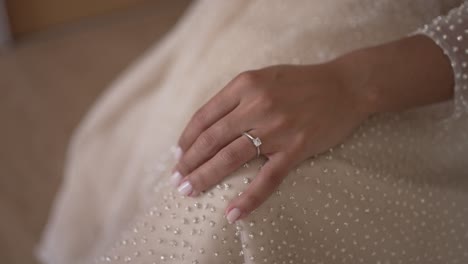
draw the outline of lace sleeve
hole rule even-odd
[[[454,117],[458,117],[463,114],[468,114],[468,35],[468,1],[465,1],[461,6],[452,10],[446,15],[435,18],[432,22],[417,30],[414,34],[424,34],[434,40],[436,44],[440,46],[451,62],[452,67],[455,79],[454,96]]]

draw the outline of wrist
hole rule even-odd
[[[372,72],[374,68],[370,63],[369,53],[367,49],[361,49],[345,54],[330,62],[336,70],[343,87],[354,99],[357,110],[367,116],[374,114],[379,112],[379,95],[377,87],[371,84]]]
[[[368,114],[387,112],[397,112],[417,107],[444,101],[453,97],[453,75],[449,61],[440,48],[428,37],[419,35],[405,38],[377,46],[354,51],[337,58],[333,63],[338,68],[345,87],[355,93],[359,101],[358,107]]]

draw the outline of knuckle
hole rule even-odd
[[[299,131],[301,132],[298,132],[296,138],[297,136],[297,144],[302,145],[304,145],[306,143],[307,139],[307,133],[303,131]]]
[[[195,147],[197,150],[198,151],[203,151],[210,150],[214,148],[217,142],[216,137],[213,132],[212,132],[209,130],[204,132],[198,137],[197,143]]]
[[[194,189],[199,190],[197,191],[202,191],[209,187],[209,181],[206,174],[203,172],[198,172],[190,178],[190,181]]]
[[[183,175],[187,175],[191,171],[190,167],[187,163],[187,160],[185,159],[181,159],[183,160],[180,160],[177,166],[178,171]]]
[[[281,178],[276,176],[277,175],[264,175],[261,180],[262,181],[261,184],[264,190],[272,190],[276,188],[281,182]]]
[[[291,127],[292,123],[291,118],[286,114],[279,112],[278,114],[277,112],[274,118],[275,120],[274,122],[276,123],[276,127],[280,128],[284,128]]]
[[[228,121],[223,120],[220,122],[218,122],[211,127],[211,128],[207,131],[213,135],[213,137],[220,138],[224,135],[234,127],[235,126],[230,125],[230,122]]]
[[[259,77],[258,75],[259,75],[257,71],[251,70],[250,71],[246,71],[241,73],[235,78],[235,82],[241,85],[242,86],[248,86],[252,85],[256,83]]]
[[[184,151],[188,150],[187,149],[189,144],[188,145],[188,140],[187,135],[183,134],[178,141],[178,146]]]
[[[256,103],[256,108],[257,106],[259,110],[264,113],[271,112],[274,108],[274,100],[271,95],[267,92],[266,91],[262,91],[258,93],[260,93],[260,97]]]
[[[200,109],[196,111],[192,118],[192,120],[195,125],[199,127],[204,127],[208,120],[208,118],[207,114],[204,110]]]
[[[260,197],[258,195],[252,194],[247,194],[244,196],[244,200],[247,205],[248,203],[248,207],[253,208],[254,208],[258,207],[261,203],[262,202]]]
[[[283,179],[277,175],[275,174],[274,174],[267,177],[266,178],[266,186],[271,190],[273,190],[282,183]]]
[[[307,135],[305,132],[301,131],[299,132],[297,132],[293,141],[292,148],[293,146],[293,150],[299,151],[306,147],[307,139]]]
[[[225,164],[229,167],[237,165],[240,162],[241,158],[239,154],[235,151],[228,149],[224,149],[226,150],[223,150],[219,153],[220,157],[220,158],[224,164]]]

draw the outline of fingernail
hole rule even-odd
[[[186,196],[192,192],[193,188],[189,181],[186,181],[182,183],[178,188],[178,192],[183,195]]]
[[[171,179],[171,184],[175,187],[177,187],[180,183],[183,177],[182,176],[179,172],[180,171],[176,171],[176,172],[172,174]]]
[[[237,220],[241,213],[241,212],[238,208],[234,208],[230,210],[226,217],[226,218],[230,225],[231,224]]]
[[[182,149],[178,146],[174,147],[173,146],[171,150],[173,154],[175,159],[178,161],[179,161],[182,155]]]

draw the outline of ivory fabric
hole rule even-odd
[[[39,258],[46,263],[228,263],[468,263],[468,245],[468,121],[463,113],[453,118],[454,103],[450,102],[400,113],[376,115],[369,119],[349,138],[328,152],[306,160],[293,170],[267,202],[245,219],[229,225],[223,215],[225,207],[230,199],[244,190],[255,176],[264,159],[253,160],[228,177],[225,181],[197,198],[181,197],[169,183],[170,170],[175,163],[171,150],[192,114],[230,80],[242,71],[278,64],[310,64],[323,62],[352,50],[401,38],[460,5],[462,1],[422,0],[302,0],[292,1],[270,0],[239,1],[200,1],[193,5],[174,29],[115,82],[93,107],[76,132],[70,146],[64,181],[38,251]]]
[[[454,93],[454,111],[452,117],[457,118],[468,112],[468,75],[467,71],[468,65],[468,1],[464,1],[464,3],[458,7],[453,9],[446,15],[439,16],[432,21],[432,23],[426,25],[419,30],[415,32],[425,34],[434,40],[436,44],[438,44],[450,60],[454,75],[455,82]]]

